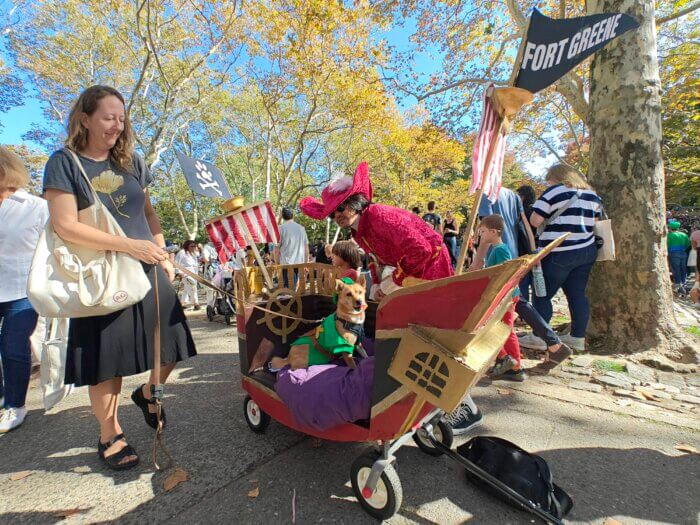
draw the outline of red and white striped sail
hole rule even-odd
[[[224,263],[239,250],[251,244],[251,240],[247,238],[246,230],[251,233],[253,243],[272,243],[279,244],[280,236],[276,218],[270,202],[263,202],[247,206],[241,210],[222,217],[218,217],[205,223],[206,230],[217,251],[220,261]]]
[[[484,102],[480,125],[477,137],[474,144],[472,163],[472,178],[469,193],[474,194],[482,185],[482,180],[485,176],[483,183],[483,192],[491,201],[495,201],[502,186],[502,171],[506,147],[506,134],[498,131],[501,119],[491,100],[491,94],[495,86],[491,85],[484,91]],[[489,166],[484,166],[490,149],[494,141],[493,147],[496,148]]]

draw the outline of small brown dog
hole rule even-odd
[[[347,366],[355,369],[355,363],[352,357],[353,352],[361,343],[363,335],[363,326],[367,304],[365,299],[366,285],[364,275],[360,275],[356,283],[348,278],[336,280],[335,296],[337,305],[336,312],[325,318],[319,326],[293,342],[288,357],[284,358],[276,357],[271,360],[270,366],[275,369],[280,369],[288,365],[294,370],[320,364],[326,364],[339,357],[343,358]]]

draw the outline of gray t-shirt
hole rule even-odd
[[[280,238],[280,243],[279,247],[280,253],[280,264],[301,264],[306,263],[306,252],[308,244],[308,239],[304,227],[292,220],[290,220],[279,226]]]
[[[133,159],[134,170],[130,173],[113,166],[110,160],[96,161],[78,155],[86,173],[102,202],[110,212],[129,238],[144,240],[154,240],[144,213],[145,199],[144,189],[152,182],[153,178],[140,155],[134,154]],[[77,199],[78,210],[82,210],[93,204],[93,194],[70,153],[64,150],[60,150],[53,153],[48,160],[45,168],[43,188],[60,190],[75,195]]]

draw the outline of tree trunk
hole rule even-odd
[[[636,356],[639,360],[667,368],[677,367],[676,363],[697,363],[698,358],[688,337],[679,326],[675,318],[667,258],[665,216],[664,175],[661,148],[661,88],[658,69],[653,0],[588,0],[589,13],[617,12],[628,13],[642,23],[640,27],[623,35],[596,54],[591,69],[590,116],[590,157],[589,180],[607,206],[606,210],[612,221],[617,250],[617,261],[596,263],[588,288],[592,316],[588,331],[593,347],[607,353],[644,354]]]

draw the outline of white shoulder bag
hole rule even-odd
[[[602,219],[596,221],[594,227],[594,234],[596,238],[596,243],[598,246],[597,261],[616,261],[616,247],[612,229],[612,224],[604,209],[602,211]]]
[[[54,230],[49,220],[39,239],[33,258],[28,281],[28,298],[39,315],[50,318],[75,318],[104,315],[134,305],[144,298],[151,286],[140,262],[125,252],[97,250],[62,240]],[[81,222],[112,235],[126,237],[122,229],[101,201],[75,153],[67,149],[92,191],[94,203],[88,208],[91,212],[82,215]]]
[[[69,319],[54,319],[48,320],[49,325],[45,339],[42,343],[43,350],[41,358],[40,375],[45,410],[49,410],[73,391],[74,385],[65,385],[64,381],[66,364],[67,342],[69,331]]]

